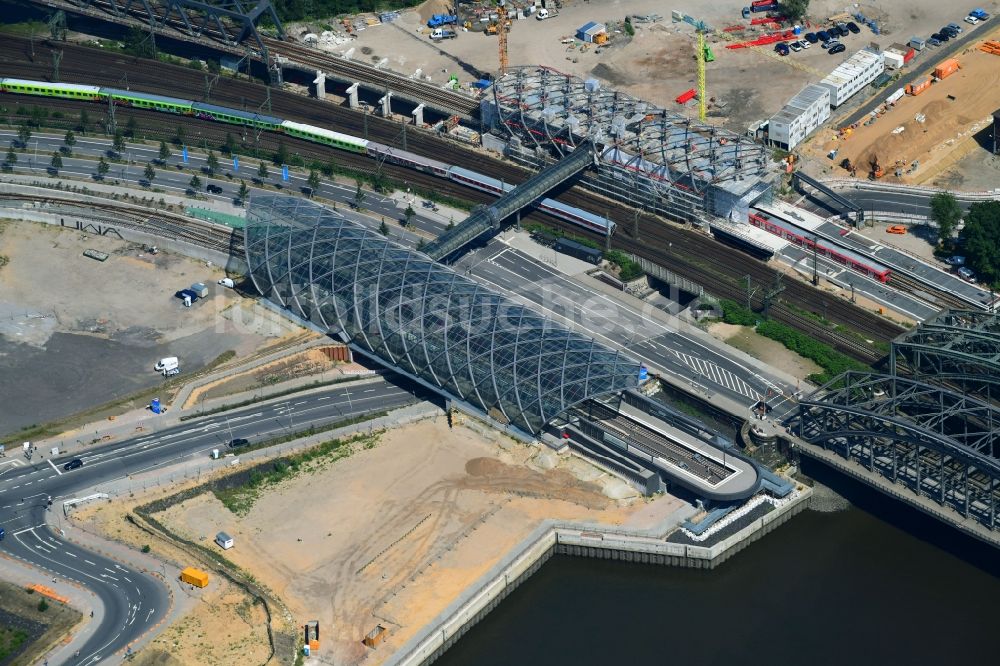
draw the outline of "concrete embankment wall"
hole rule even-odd
[[[638,532],[587,525],[559,523],[548,521],[537,529],[513,551],[386,662],[394,666],[423,666],[433,662],[555,554],[561,554],[638,563],[708,569],[716,567],[807,507],[812,491],[804,488],[798,497],[753,522],[735,534],[712,546],[700,546],[669,543],[658,537]]]

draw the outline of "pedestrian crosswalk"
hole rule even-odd
[[[761,399],[761,393],[736,374],[714,363],[686,353],[673,349],[672,352],[686,365],[704,377],[736,393],[756,401]]]

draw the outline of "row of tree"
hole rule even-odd
[[[948,254],[960,254],[965,257],[965,263],[978,277],[981,281],[994,287],[1000,287],[1000,225],[1000,201],[988,201],[972,203],[967,212],[963,211],[956,198],[950,193],[945,192],[934,195],[931,200],[931,218],[937,224],[938,241],[939,247]],[[956,238],[955,231],[964,218],[964,223]]]

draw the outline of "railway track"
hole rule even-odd
[[[648,215],[639,216],[639,240],[632,237],[633,211],[585,190],[572,188],[552,198],[586,210],[605,211],[620,227],[611,245],[649,259],[684,277],[708,287],[719,296],[742,301],[745,290],[744,276],[749,274],[756,284],[771,284],[775,272],[758,260],[739,253],[707,236]],[[351,111],[326,101],[310,100],[282,91],[273,91],[270,108],[274,114],[297,121],[317,124],[358,136],[367,135],[375,141],[402,147],[404,135],[408,151],[486,172],[509,183],[520,183],[531,175],[526,170],[413,128],[405,131],[401,124]],[[205,100],[205,74],[187,68],[150,62],[78,46],[66,45],[62,79],[99,85],[121,85],[127,73],[129,85],[154,93]],[[823,314],[830,321],[856,330],[878,342],[887,342],[904,329],[836,297],[819,295],[810,286],[789,280],[781,297],[796,309]],[[36,46],[35,63],[27,62],[28,41],[15,38],[0,40],[0,56],[6,61],[3,71],[27,78],[47,79],[51,57],[48,47]],[[260,109],[265,96],[265,88],[257,84],[222,78],[212,87],[211,102],[243,109]],[[479,203],[490,200],[483,194],[463,189],[459,197]],[[544,222],[582,235],[587,232],[544,216]],[[449,183],[435,178],[427,184],[443,192]],[[342,164],[353,158],[343,153],[325,153]],[[418,182],[419,173],[410,171],[402,180]],[[839,348],[853,347],[853,339],[845,338]],[[720,274],[726,277],[722,284],[714,278]],[[302,146],[298,151],[304,156],[309,149]]]
[[[206,248],[241,257],[245,256],[241,234],[231,228],[186,217],[165,211],[152,211],[124,202],[114,202],[76,201],[48,195],[1,193],[0,200],[9,203],[30,203],[42,212],[64,212],[79,220],[106,227],[121,227],[152,234],[164,238],[192,243]]]
[[[970,308],[969,303],[958,297],[933,286],[922,283],[908,276],[893,271],[889,281],[893,287],[929,304],[942,309],[958,309],[962,310]]]

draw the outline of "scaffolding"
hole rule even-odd
[[[494,133],[508,140],[508,156],[535,169],[572,151],[585,140],[595,143],[601,169],[583,178],[583,185],[612,199],[682,221],[703,222],[705,214],[745,221],[748,207],[771,189],[768,173],[769,156],[765,147],[737,134],[664,109],[613,90],[604,90],[596,80],[584,81],[546,67],[515,67],[492,85],[493,97],[483,102],[483,123]]]

